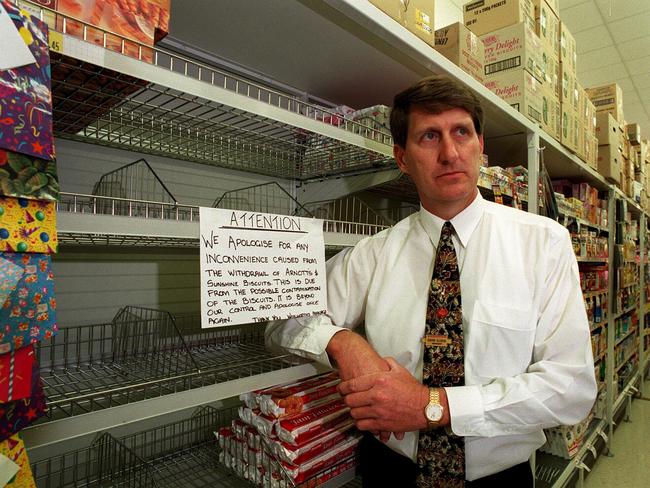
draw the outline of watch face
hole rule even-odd
[[[437,404],[428,404],[425,410],[425,414],[427,418],[430,422],[439,422],[442,417],[443,413],[443,409],[441,405]]]

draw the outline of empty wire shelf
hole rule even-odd
[[[190,248],[198,248],[199,244],[199,207],[174,203],[156,202],[62,192],[57,203],[58,239],[60,244],[75,245],[148,246]],[[354,214],[344,215],[337,217],[343,220],[323,220],[323,228],[325,232],[348,237],[347,245],[353,245],[364,236],[372,235],[390,227],[379,219],[367,222],[354,220],[359,216]],[[326,234],[326,245],[341,246],[338,241],[329,242]],[[126,220],[106,219],[104,216],[129,218]],[[249,193],[253,188],[245,189]]]
[[[50,28],[70,35],[63,38],[61,52],[51,52],[53,109],[55,134],[60,137],[257,173],[277,177],[305,180],[346,173],[394,167],[390,134],[344,118],[328,109],[177,54],[126,40],[114,44],[115,35],[42,7],[39,16],[51,23]],[[76,55],[82,50],[99,53],[84,60],[66,56],[66,52]],[[86,46],[75,49],[79,43]]]
[[[277,356],[265,351],[263,328],[254,324],[224,329],[200,330],[199,315],[178,316],[178,321],[168,312],[140,307],[129,306],[122,309],[110,323],[63,328],[52,340],[39,343],[39,358],[45,392],[48,399],[48,411],[43,421],[59,419],[191,389],[270,372],[297,364],[295,357]]]

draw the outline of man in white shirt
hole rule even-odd
[[[436,480],[422,480],[422,468],[416,465],[419,432],[430,428],[445,429],[465,439],[465,486],[490,486],[503,482],[520,486],[533,486],[528,457],[546,441],[542,429],[562,424],[575,424],[588,416],[597,392],[594,374],[589,327],[583,303],[577,264],[567,230],[552,220],[483,200],[478,190],[479,158],[483,151],[483,112],[477,97],[463,85],[444,77],[428,77],[396,96],[391,116],[395,159],[400,169],[414,180],[421,203],[420,212],[338,254],[327,263],[328,314],[272,323],[267,327],[267,346],[337,366],[343,381],[340,388],[359,429],[376,434],[385,444],[368,434],[362,444],[362,472],[365,486],[416,486],[435,486],[441,486]],[[452,239],[460,270],[465,386],[432,388],[422,385],[423,345],[429,288],[441,229],[446,220],[453,225]],[[432,405],[443,415],[432,418],[424,413]],[[365,338],[351,330],[365,323]]]

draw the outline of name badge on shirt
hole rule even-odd
[[[430,334],[423,337],[422,342],[428,347],[443,347],[448,346],[452,342],[450,338],[445,335],[436,335]]]

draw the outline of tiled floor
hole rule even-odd
[[[587,476],[585,484],[586,488],[615,488],[619,487],[632,488],[647,488],[650,484],[650,381],[645,381],[645,399],[637,399],[633,401],[632,405],[630,422],[622,422],[615,432],[612,445],[613,457],[601,456],[596,463],[592,472]]]

